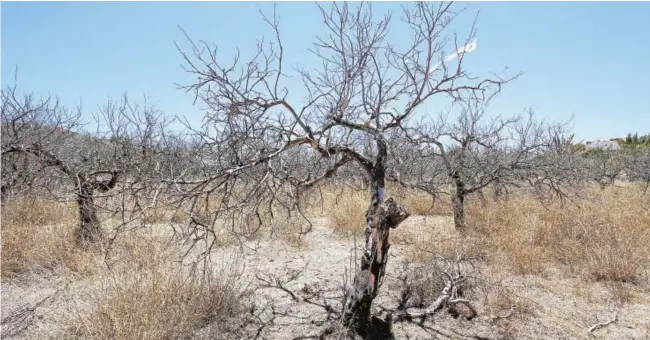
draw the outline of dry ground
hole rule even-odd
[[[2,338],[15,339],[81,338],[86,339],[187,339],[242,338],[289,339],[318,334],[328,313],[316,304],[328,304],[338,309],[346,272],[349,278],[355,246],[366,206],[364,193],[347,190],[328,193],[322,206],[312,216],[313,230],[301,238],[292,232],[294,221],[273,221],[280,232],[270,238],[264,229],[242,243],[224,241],[214,253],[208,273],[193,272],[178,261],[181,245],[169,241],[169,227],[157,219],[146,229],[124,235],[113,244],[111,255],[105,259],[101,250],[81,250],[73,242],[74,208],[42,201],[16,202],[2,208]],[[461,260],[463,273],[471,279],[465,295],[478,310],[480,316],[470,321],[443,313],[425,321],[394,325],[395,339],[469,338],[476,336],[493,339],[650,339],[650,198],[633,187],[617,187],[603,192],[590,190],[573,204],[562,208],[556,204],[544,207],[521,193],[501,202],[470,201],[467,236],[456,232],[444,202],[433,203],[424,197],[406,193],[404,201],[415,214],[393,232],[388,277],[375,304],[379,308],[395,308],[404,282],[411,288],[414,301],[431,301],[440,290],[443,259]],[[615,322],[587,333],[591,326],[615,318]]]

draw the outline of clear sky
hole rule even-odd
[[[274,4],[267,2],[2,2],[1,7],[2,87],[14,83],[14,71],[18,66],[18,86],[24,91],[58,95],[66,103],[75,104],[82,100],[84,108],[90,112],[110,97],[117,98],[123,91],[138,99],[144,94],[160,108],[171,114],[185,115],[198,120],[201,114],[192,104],[192,96],[176,88],[175,83],[185,84],[192,80],[181,68],[181,58],[173,42],[185,43],[179,25],[194,38],[217,43],[223,52],[231,54],[240,45],[245,53],[255,46],[256,39],[270,35],[257,10],[271,11]],[[504,68],[524,71],[523,76],[505,87],[492,109],[502,114],[515,114],[530,106],[540,116],[553,120],[563,120],[574,114],[574,130],[580,140],[624,136],[629,132],[650,133],[650,2],[497,2],[456,3],[469,9],[459,24],[467,26],[478,10],[478,49],[466,57],[467,65],[473,73],[498,72]],[[288,64],[310,67],[309,48],[315,34],[322,32],[322,22],[314,3],[280,2],[278,8]],[[398,18],[401,3],[373,3],[375,11],[395,10],[394,20]],[[402,32],[395,28],[390,35],[399,39]]]

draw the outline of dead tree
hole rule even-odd
[[[566,132],[566,124],[549,123],[534,120],[532,111],[505,119],[498,117],[489,119],[486,117],[487,101],[482,102],[466,101],[458,105],[459,112],[449,119],[450,112],[440,115],[424,129],[406,131],[405,137],[418,151],[419,157],[427,159],[426,164],[435,168],[434,164],[440,164],[445,168],[440,176],[424,184],[415,179],[406,179],[401,181],[411,186],[429,186],[432,193],[446,184],[452,186],[451,201],[455,226],[459,230],[465,230],[465,200],[469,195],[479,192],[490,185],[498,185],[498,189],[503,191],[509,188],[530,186],[537,189],[540,193],[545,189],[551,189],[561,194],[565,192],[568,185],[562,185],[571,175],[558,171],[562,166],[562,158],[549,156],[560,151],[556,140]]]
[[[388,248],[388,231],[409,214],[393,202],[385,199],[386,165],[390,157],[389,135],[408,128],[410,119],[432,98],[460,102],[468,100],[483,101],[510,79],[476,79],[463,69],[465,54],[461,46],[468,44],[474,36],[474,27],[465,41],[454,40],[452,23],[457,14],[448,3],[419,3],[404,8],[401,22],[411,34],[408,46],[400,49],[389,41],[389,29],[393,23],[390,13],[380,17],[373,13],[369,2],[356,5],[334,3],[329,10],[318,4],[327,31],[326,36],[316,38],[310,51],[322,67],[315,69],[296,68],[305,97],[302,103],[296,103],[297,98],[289,99],[290,90],[285,86],[289,73],[284,61],[284,50],[277,16],[263,18],[274,32],[272,44],[261,40],[254,58],[243,62],[237,52],[232,63],[224,63],[216,47],[205,42],[195,43],[186,33],[188,48],[178,48],[185,62],[184,67],[197,81],[182,88],[193,93],[208,109],[203,125],[199,127],[188,126],[202,142],[205,157],[201,159],[204,176],[179,175],[169,179],[177,196],[189,200],[194,208],[199,197],[212,194],[221,199],[207,224],[191,217],[191,230],[202,229],[207,253],[214,243],[215,227],[235,211],[279,200],[283,190],[298,193],[354,163],[364,171],[369,183],[369,200],[363,256],[358,274],[346,294],[343,322],[359,334],[367,336],[372,303],[384,274]],[[307,172],[297,171],[282,155],[298,148],[314,166]],[[444,63],[444,57],[456,51],[458,58]]]
[[[586,162],[591,174],[591,179],[598,184],[601,190],[604,190],[609,186],[614,184],[616,180],[620,178],[623,174],[627,164],[629,164],[629,158],[630,154],[624,150],[623,151],[615,150],[594,148],[585,153]]]
[[[92,133],[82,131],[83,123],[81,109],[71,111],[59,104],[58,99],[51,97],[37,101],[32,94],[18,96],[15,86],[2,91],[2,160],[21,159],[21,161],[37,163],[44,178],[55,175],[60,177],[58,181],[50,181],[48,191],[39,194],[58,192],[64,195],[70,191],[64,189],[71,183],[78,208],[79,218],[78,234],[80,241],[93,243],[103,239],[103,232],[95,200],[97,192],[105,193],[115,188],[120,178],[128,174],[132,174],[144,160],[135,146],[151,138],[145,134],[133,134],[134,131],[141,131],[146,126],[152,126],[158,123],[153,120],[148,124],[138,125],[133,119],[142,115],[154,117],[149,111],[131,110],[126,97],[120,103],[112,102],[100,109],[98,117],[103,117],[101,123],[108,126],[108,131],[98,130]],[[21,169],[16,169],[19,177]]]
[[[629,151],[630,154],[625,169],[625,173],[630,181],[637,181],[643,184],[644,193],[646,193],[650,184],[650,147],[640,147]]]

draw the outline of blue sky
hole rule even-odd
[[[179,24],[195,39],[204,39],[218,44],[223,52],[230,56],[238,45],[246,54],[258,38],[269,34],[257,10],[272,11],[272,2],[4,2],[1,7],[2,85],[14,84],[14,69],[18,66],[18,86],[24,91],[58,95],[66,103],[75,104],[82,100],[83,106],[89,113],[110,97],[116,98],[125,91],[138,100],[144,94],[160,108],[171,114],[187,115],[192,121],[202,115],[192,104],[192,96],[176,88],[175,83],[185,84],[193,79],[181,69],[182,60],[173,43],[184,43]],[[629,132],[650,133],[650,2],[475,2],[456,3],[469,9],[458,23],[460,30],[472,22],[474,13],[480,11],[477,25],[478,49],[467,56],[467,65],[473,73],[500,72],[504,67],[525,72],[523,76],[507,86],[490,109],[506,116],[530,107],[540,116],[552,120],[564,120],[574,114],[574,131],[581,140],[623,136]],[[301,64],[310,68],[308,48],[322,27],[318,11],[313,3],[281,2],[278,6],[288,65]],[[398,19],[400,2],[373,3],[375,11],[396,10],[393,20]],[[390,34],[399,38],[401,32],[395,28]]]

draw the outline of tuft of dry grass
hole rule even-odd
[[[96,283],[91,289],[75,295],[76,307],[62,320],[62,334],[58,334],[58,338],[110,339],[166,339],[187,338],[200,329],[212,323],[221,324],[243,311],[245,298],[247,291],[233,285],[237,280],[232,271],[224,270],[218,274],[209,271],[205,276],[197,272],[187,271],[177,262],[178,250],[159,239],[146,235],[145,231],[139,234],[135,233],[123,238],[116,246],[110,271],[103,271],[96,279]]]
[[[402,295],[407,290],[409,298],[405,307],[425,308],[439,297],[444,287],[443,275],[444,269],[435,261],[431,261],[421,264],[409,265],[404,272],[402,279]]]
[[[506,201],[489,203],[486,207],[471,206],[469,210],[469,229],[476,233],[476,237],[484,239],[493,250],[501,253],[503,258],[521,274],[542,274],[547,266],[555,264],[564,265],[571,272],[599,281],[640,282],[650,267],[650,214],[650,198],[632,187],[623,187],[604,190],[589,190],[581,200],[563,207],[554,206],[546,208],[528,196],[521,194]]]
[[[361,233],[365,224],[365,215],[368,208],[368,194],[360,190],[355,190],[351,188],[344,188],[337,190],[331,188],[324,193],[324,204],[326,213],[329,218],[330,226],[338,233],[346,235],[352,235]]]
[[[173,222],[174,218],[177,214],[173,212],[171,213],[166,209],[162,207],[157,207],[145,210],[142,214],[142,219],[145,224],[159,224],[169,222]]]
[[[2,208],[2,220],[3,226],[19,223],[26,225],[41,225],[58,224],[73,223],[77,221],[77,210],[75,201],[67,203],[55,201],[36,198],[24,198],[8,201]]]
[[[502,280],[488,280],[482,286],[482,301],[481,306],[493,322],[502,319],[506,319],[515,314],[519,316],[528,315],[534,316],[536,314],[535,307],[532,301],[521,296],[513,292],[511,288],[504,284]]]
[[[166,275],[155,273],[151,277],[145,274],[135,275],[128,279],[123,279],[105,287],[103,291],[94,296],[93,300],[97,307],[95,311],[77,314],[60,338],[107,339],[169,339],[184,338],[201,328],[213,322],[221,322],[241,311],[240,295],[221,279],[200,282],[190,281],[186,283],[180,276]]]
[[[37,199],[23,199],[21,200],[11,201],[2,207],[2,248],[1,273],[3,278],[12,278],[29,271],[40,270],[68,269],[71,273],[84,274],[92,273],[95,262],[92,254],[78,247],[74,233],[77,221],[77,211],[74,203],[68,204],[59,202]]]
[[[273,237],[275,237],[282,240],[293,247],[298,248],[304,248],[306,245],[304,241],[304,236],[310,227],[307,220],[298,215],[294,214],[290,216],[277,216],[271,220]]]

